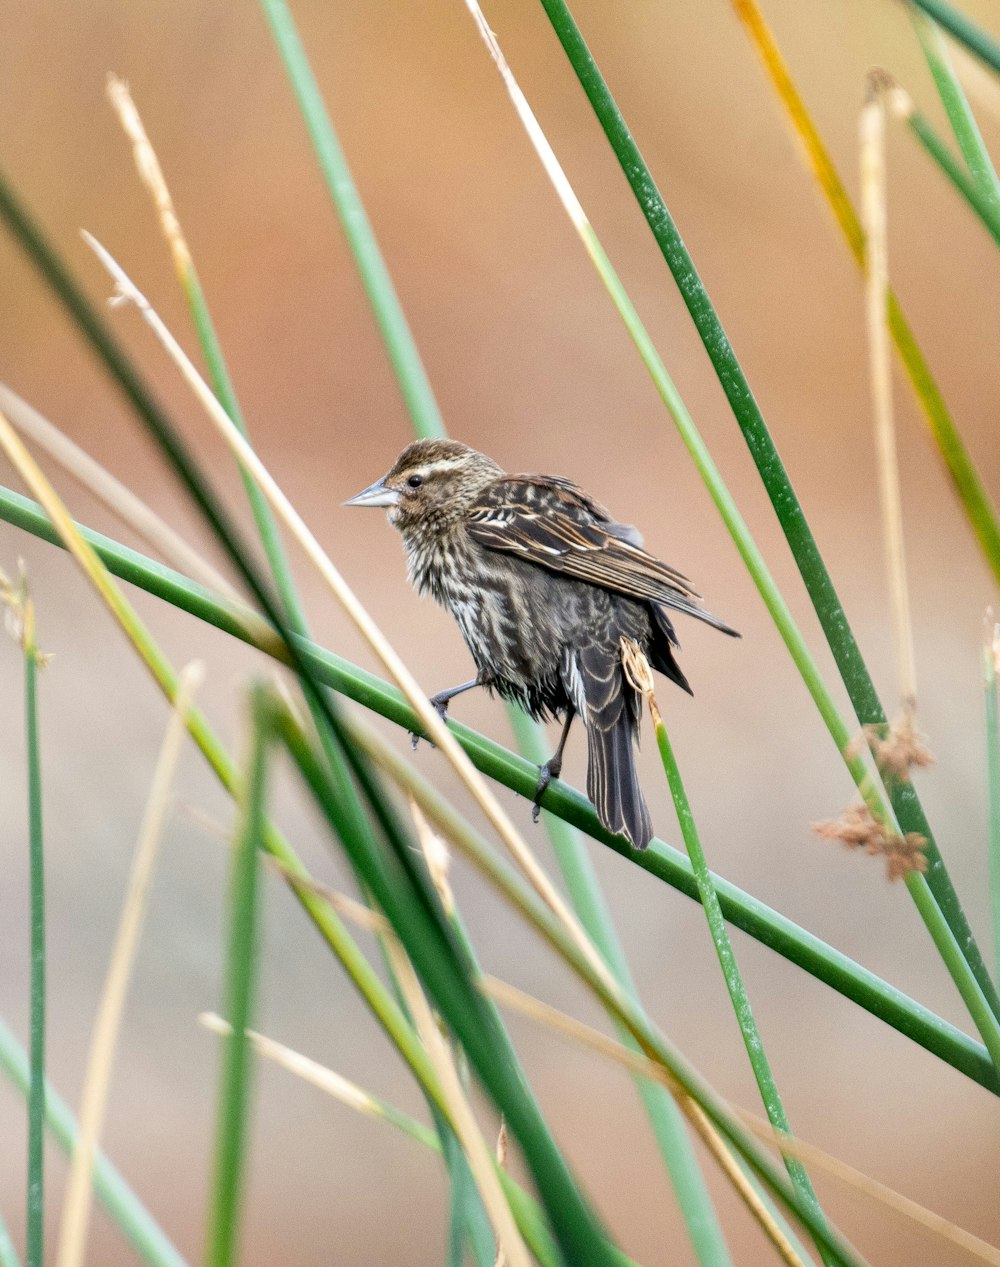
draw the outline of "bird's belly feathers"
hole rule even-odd
[[[446,567],[413,568],[413,580],[453,614],[485,685],[522,704],[532,715],[545,717],[563,712],[568,704],[560,673],[565,633],[545,592],[544,577],[535,569],[478,549],[474,558],[453,556]]]

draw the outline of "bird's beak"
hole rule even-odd
[[[396,490],[387,487],[383,477],[353,497],[343,502],[343,506],[390,507],[397,505],[400,499],[400,493]]]

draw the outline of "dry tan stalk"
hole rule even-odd
[[[890,333],[888,322],[888,261],[885,156],[885,115],[882,96],[894,90],[893,80],[880,70],[870,72],[860,124],[861,208],[867,243],[866,296],[866,319],[871,375],[871,392],[876,441],[884,539],[894,626],[901,704],[904,714],[912,715],[916,708],[916,675],[910,604],[907,580],[901,494],[893,406]]]
[[[384,1119],[379,1102],[360,1087],[339,1074],[289,1047],[252,1030],[246,1030],[246,1036],[255,1052],[277,1064],[364,1115]],[[221,1036],[232,1035],[232,1026],[216,1013],[201,1013],[198,1019],[204,1027]]]
[[[415,798],[410,794],[407,799],[410,812],[432,881],[439,894],[445,913],[449,917],[453,914],[455,905],[449,878],[450,854],[444,839],[433,830]]]
[[[38,668],[45,668],[52,658],[52,654],[43,653],[35,644],[35,609],[31,595],[24,560],[18,560],[18,580],[12,582],[0,568],[0,605],[4,610],[4,625],[7,632],[25,655],[33,658]]]
[[[80,1104],[78,1136],[72,1157],[67,1192],[62,1212],[57,1267],[83,1267],[92,1203],[92,1177],[95,1153],[103,1123],[117,1038],[138,942],[140,937],[157,853],[168,809],[171,791],[193,697],[203,677],[203,666],[197,663],[187,666],[181,673],[175,707],[170,716],[138,840],[124,903],[93,1030]]]
[[[533,888],[567,929],[590,966],[608,990],[620,995],[620,988],[573,913],[521,837],[484,780],[455,739],[401,658],[350,588],[247,440],[243,437],[157,313],[107,250],[87,232],[83,235],[115,280],[116,299],[133,303],[171,357],[246,472],[255,480],[280,519],[284,522],[335,597],[407,699],[432,741],[448,760],[478,804]]]
[[[4,384],[0,384],[0,407],[17,430],[42,449],[174,568],[231,601],[240,603],[237,592],[227,579],[194,549],[144,502],[32,406]]]
[[[730,1105],[730,1110],[763,1141],[775,1147],[780,1153],[825,1170],[845,1183],[995,1267],[1000,1267],[1000,1249],[850,1166],[823,1150],[796,1137],[776,1132],[768,1121],[741,1108]],[[688,1113],[683,1101],[691,1099],[662,1066],[595,1029],[508,983],[490,976],[480,978],[480,988],[497,1002],[507,1005],[566,1038],[613,1060],[630,1071],[665,1086],[674,1096],[695,1127],[699,1128],[694,1116]]]
[[[579,1044],[598,1052],[624,1066],[634,1073],[661,1084],[673,1095],[679,1107],[706,1145],[736,1190],[789,1267],[803,1267],[802,1261],[736,1161],[729,1146],[707,1116],[668,1071],[642,1054],[512,985],[495,977],[485,975],[479,980],[480,988],[491,998],[514,1009]]]
[[[775,1130],[768,1122],[737,1109],[745,1124],[764,1142],[771,1144],[784,1155],[793,1157],[816,1169],[822,1169],[842,1182],[925,1228],[994,1267],[1000,1267],[1000,1249],[839,1159],[800,1138],[785,1135]]]
[[[161,167],[130,93],[128,84],[109,72],[106,83],[106,92],[123,128],[132,143],[135,162],[140,177],[152,196],[164,235],[173,255],[175,266],[183,282],[188,273],[193,270],[192,258],[183,235]]]
[[[705,1144],[747,1207],[788,1267],[808,1267],[797,1251],[737,1161],[733,1151],[698,1104],[693,1099],[685,1096],[680,1104],[681,1109],[701,1136]]]
[[[503,1191],[494,1163],[466,1095],[446,1041],[439,1030],[411,963],[394,933],[390,932],[382,939],[393,973],[404,997],[418,1033],[437,1075],[440,1086],[452,1112],[452,1126],[464,1152],[493,1228],[498,1248],[506,1255],[509,1267],[531,1267],[532,1261]]]

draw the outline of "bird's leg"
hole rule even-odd
[[[560,776],[564,751],[571,725],[575,715],[574,707],[569,706],[560,739],[554,754],[540,769],[540,775],[535,791],[532,817],[533,821],[537,822],[541,808],[540,804],[541,798],[552,779]]]
[[[482,684],[478,677],[467,682],[440,692],[429,698],[442,720],[446,719],[449,703],[454,697]]]
[[[459,694],[482,684],[482,680],[478,677],[467,682],[440,692],[429,698],[433,706],[442,720],[446,720],[450,701]],[[412,747],[415,751],[420,737],[415,732],[411,732]]]

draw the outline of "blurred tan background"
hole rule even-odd
[[[296,17],[452,433],[513,468],[560,472],[579,480],[699,584],[710,606],[745,631],[740,645],[685,626],[683,663],[697,698],[660,692],[712,866],[961,1026],[964,1012],[902,886],[888,886],[878,865],[814,839],[807,824],[836,813],[853,789],[617,317],[555,200],[460,1],[410,5],[344,0],[296,5]],[[191,349],[194,343],[151,211],[103,92],[107,70],[127,78],[160,153],[260,452],[430,692],[467,677],[468,656],[450,619],[407,589],[399,541],[380,515],[340,509],[340,501],[380,475],[410,436],[406,416],[262,17],[255,4],[51,2],[6,7],[0,127],[4,168],[98,301],[109,287],[76,232],[86,226],[115,252]],[[877,517],[859,278],[784,128],[760,67],[727,3],[606,5],[580,0],[575,13],[671,206],[753,384],[887,705],[896,696]],[[50,974],[49,1067],[56,1086],[76,1104],[95,1006],[166,712],[160,698],[64,554],[0,524],[0,567],[26,559],[38,605],[40,645],[56,654],[43,686]],[[738,933],[734,942],[793,1126],[805,1137],[988,1238],[1000,1237],[995,1181],[999,1114],[994,1097]],[[200,1257],[219,1051],[194,1017],[219,1003],[226,851],[200,815],[228,822],[230,809],[193,751],[186,753],[121,1041],[105,1138],[110,1153],[186,1255]],[[278,1070],[258,1069],[244,1263],[391,1267],[442,1262],[447,1197],[440,1166],[391,1130],[359,1119]],[[923,724],[940,761],[919,788],[984,950],[989,948],[980,657],[982,611],[996,596],[904,382],[897,394]],[[741,438],[666,268],[538,3],[503,0],[486,13],[833,684],[836,672]],[[904,133],[892,132],[890,163],[891,268],[896,285],[990,491],[1000,501],[995,339],[998,269],[995,247]],[[635,1093],[621,1073],[512,1017],[511,1028],[557,1134],[623,1247],[649,1267],[694,1261]],[[199,543],[206,539],[188,504],[58,309],[5,235],[0,235],[0,375]],[[592,851],[650,1011],[719,1090],[754,1110],[758,1100],[699,907],[597,846]],[[419,1114],[423,1107],[403,1069],[284,889],[269,878],[259,1027]],[[850,188],[856,190],[856,118],[866,69],[885,64],[937,121],[936,99],[902,6],[887,0],[767,0],[766,12]],[[11,644],[0,650],[3,878],[0,888],[0,1013],[27,1038],[27,862],[20,661]],[[548,953],[459,866],[458,893],[487,968],[595,1022],[599,1016]],[[176,662],[206,659],[205,706],[234,749],[244,745],[243,686],[264,662],[141,593],[134,600]],[[959,1264],[967,1260],[818,1175],[823,1201],[874,1265]],[[131,312],[112,319],[244,521],[240,490],[228,457]],[[0,1209],[23,1244],[24,1112],[17,1095],[0,1083]],[[295,558],[316,636],[339,653],[372,664],[330,600]],[[316,823],[283,788],[279,814],[319,876],[347,884]],[[772,1253],[706,1162],[738,1264],[769,1263]],[[680,839],[650,743],[641,758],[659,834]],[[503,708],[473,694],[454,714],[506,742]],[[98,1213],[89,1262],[127,1265],[134,1255]],[[59,481],[84,522],[130,539],[82,493]],[[64,1161],[51,1151],[49,1240],[53,1246]],[[586,752],[579,733],[568,749],[566,779],[581,786]],[[548,852],[523,803],[503,797],[547,862]],[[419,765],[454,790],[438,756],[422,746]],[[996,7],[979,0],[966,11],[995,24]],[[998,142],[996,117],[981,110],[987,141]]]

